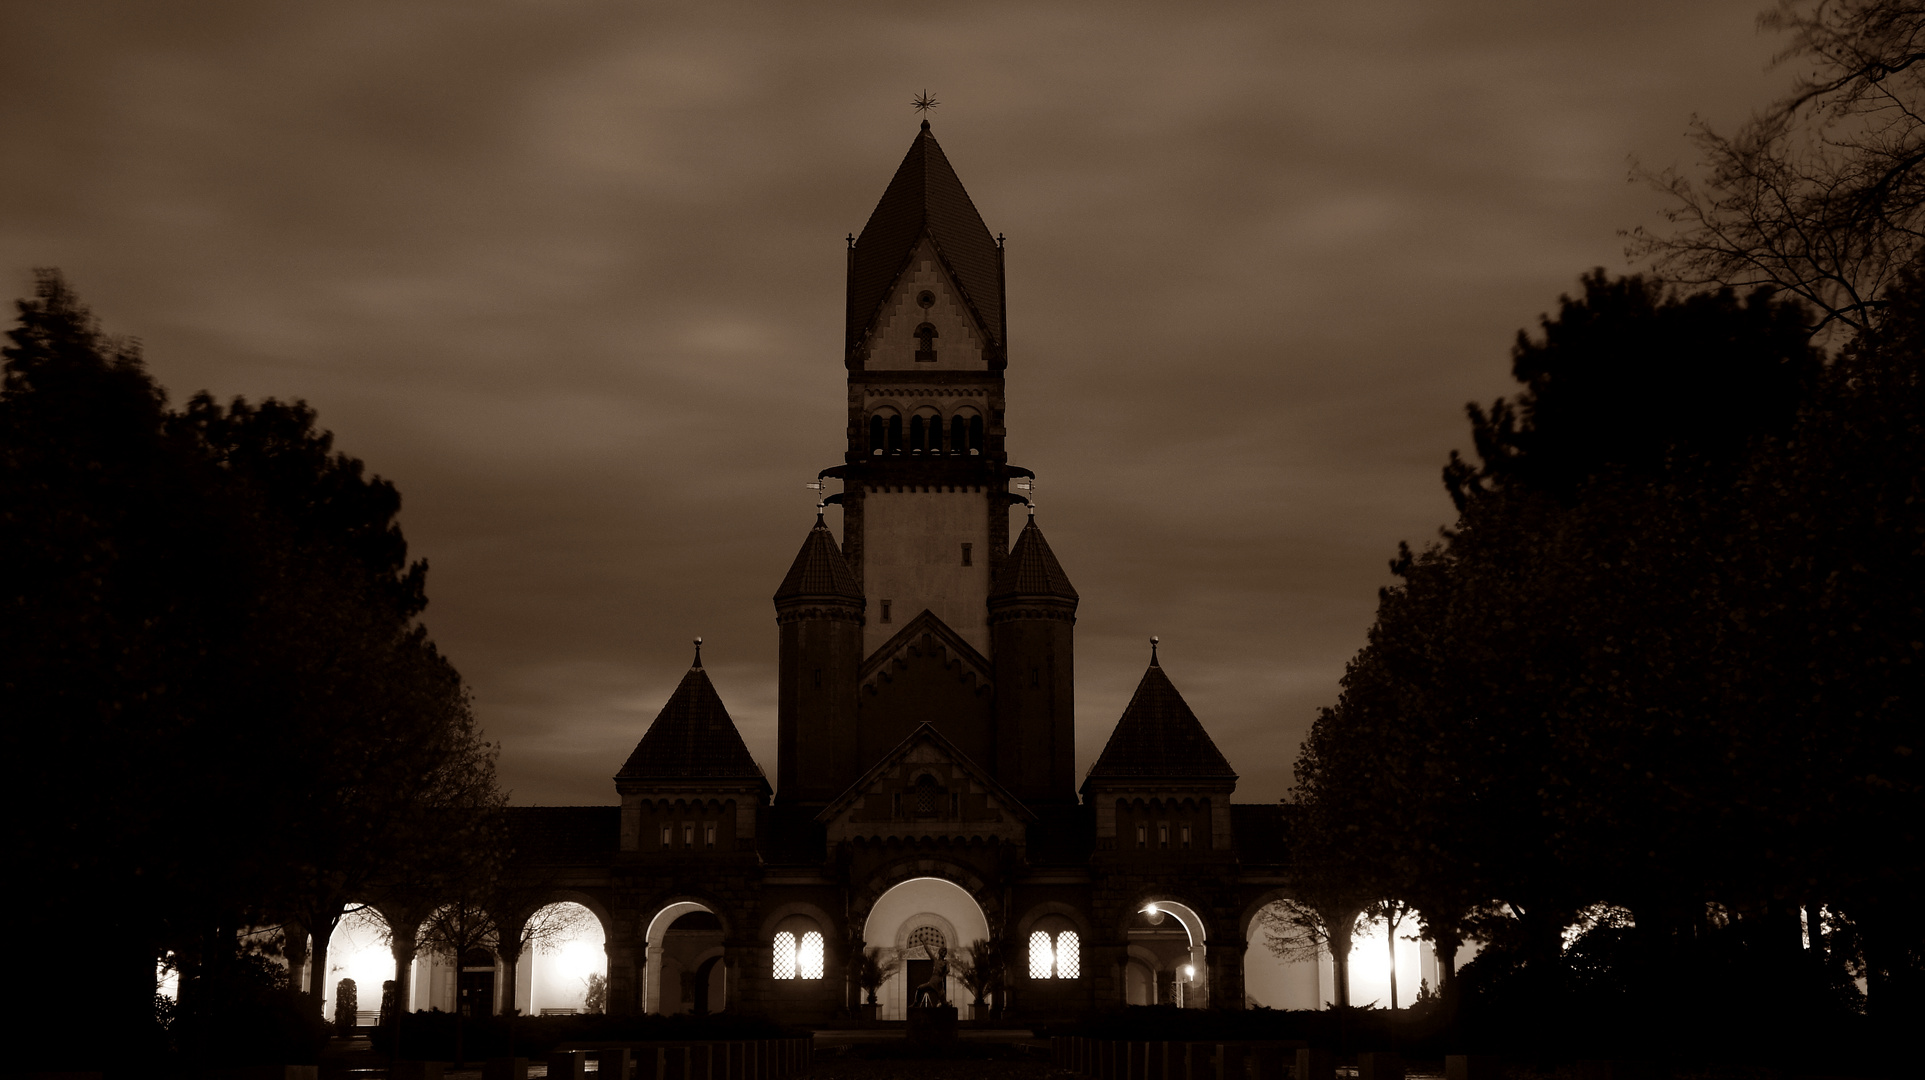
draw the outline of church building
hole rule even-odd
[[[1288,886],[1280,805],[1235,803],[1237,775],[1152,652],[1137,688],[1087,775],[1076,776],[1074,647],[1079,595],[1022,495],[1031,472],[1011,462],[1022,436],[1007,427],[1005,375],[1015,355],[1007,334],[1004,254],[925,121],[847,256],[845,457],[820,474],[839,483],[840,543],[820,511],[772,597],[779,665],[778,743],[772,776],[752,758],[699,656],[613,778],[618,807],[511,807],[511,832],[522,855],[551,871],[554,898],[588,906],[606,933],[607,1008],[613,1012],[749,1011],[800,1024],[860,1015],[863,996],[853,965],[868,948],[889,972],[876,999],[880,1019],[899,1018],[943,949],[952,963],[946,997],[967,1010],[974,1003],[953,965],[976,942],[1003,942],[1008,975],[994,1002],[1011,1019],[1065,1018],[1111,1003],[1244,1006],[1244,956],[1256,914]],[[517,1001],[513,960],[500,971],[495,1004]]]

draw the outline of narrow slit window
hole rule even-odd
[[[660,839],[662,848],[668,848],[672,846],[672,826],[664,823],[660,828]]]
[[[884,599],[880,603],[880,623],[891,623],[891,611],[892,601]]]
[[[693,823],[685,823],[683,826],[683,843],[685,847],[692,848],[694,845],[694,831],[695,827]]]
[[[961,565],[965,567],[973,566],[973,545],[970,543],[963,543],[960,545],[961,553]]]
[[[1182,849],[1188,849],[1192,846],[1191,830],[1191,826],[1187,824],[1181,826],[1180,835],[1180,841]]]
[[[1136,827],[1136,845],[1138,849],[1147,849],[1147,840],[1148,828],[1146,824],[1138,824]]]
[[[715,848],[717,836],[717,827],[715,823],[707,823],[705,826],[705,847],[709,849]]]
[[[1159,823],[1158,829],[1159,831],[1159,849],[1167,850],[1169,848],[1170,830],[1168,823]]]

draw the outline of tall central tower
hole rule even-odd
[[[844,481],[844,539],[846,555],[871,606],[864,636],[865,653],[874,651],[926,608],[978,650],[989,653],[986,602],[994,573],[1007,547],[1008,470],[1004,445],[1005,296],[1002,246],[992,237],[926,122],[849,253],[845,361],[848,374],[848,447],[843,468],[830,471]]]
[[[925,121],[862,231],[849,246],[844,362],[847,373],[847,447],[843,463],[823,473],[842,481],[842,547],[818,524],[776,597],[782,640],[778,789],[784,801],[818,802],[831,798],[923,722],[932,723],[957,748],[1025,799],[1073,798],[1073,695],[1069,637],[1077,598],[1032,522],[1012,560],[1008,527],[1011,477],[1032,475],[1006,461],[1004,381],[1007,358],[1003,247],[987,228]]]

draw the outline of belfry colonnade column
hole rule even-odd
[[[498,940],[503,944],[496,950],[501,972],[498,988],[498,1001],[496,1011],[498,1015],[509,1015],[517,1009],[518,987],[518,967],[523,933],[526,925],[525,921],[504,922],[500,925]]]
[[[629,1015],[646,1011],[643,990],[648,972],[644,949],[631,940],[616,939],[606,942],[604,946],[608,984],[606,1008],[610,1014]]]
[[[650,1014],[659,1013],[662,1009],[660,1000],[663,956],[664,950],[662,945],[650,942],[646,945],[644,965],[642,969],[643,979],[643,1011]]]
[[[1242,1009],[1246,1007],[1246,994],[1243,965],[1245,946],[1243,941],[1227,942],[1212,940],[1206,943],[1207,966],[1206,971],[1208,1000],[1206,1004],[1213,1008]]]
[[[395,962],[394,985],[395,1009],[399,1015],[413,1011],[412,984],[412,970],[418,947],[416,926],[405,923],[398,925],[390,921],[391,953]]]

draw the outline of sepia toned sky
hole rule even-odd
[[[752,751],[773,774],[776,636],[770,597],[814,517],[808,481],[842,454],[844,235],[860,229],[918,128],[909,100],[925,88],[941,101],[932,126],[990,228],[1008,236],[1009,456],[1038,474],[1038,520],[1083,598],[1077,629],[1079,771],[1098,754],[1160,635],[1164,667],[1241,775],[1240,801],[1283,797],[1298,744],[1362,641],[1398,540],[1426,541],[1451,515],[1438,475],[1450,448],[1468,446],[1463,403],[1509,392],[1509,342],[1593,266],[1626,270],[1618,229],[1655,222],[1662,198],[1628,179],[1631,162],[1691,165],[1690,116],[1730,128],[1790,83],[1753,21],[1763,2],[1039,3],[165,3],[0,1],[0,288],[25,296],[34,266],[60,266],[111,331],[141,338],[152,370],[171,392],[308,399],[345,449],[400,486],[411,548],[430,561],[428,626],[468,679],[515,803],[610,803],[613,775],[688,665],[692,636]]]

